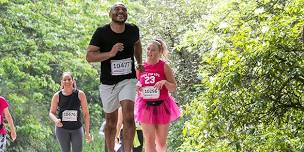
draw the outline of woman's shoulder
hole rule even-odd
[[[57,91],[56,94],[55,92],[53,96],[60,96],[58,95],[62,94],[62,90]]]
[[[59,92],[58,90],[55,94],[54,92],[53,99],[55,99],[56,101],[59,100],[59,96],[62,95],[63,95],[61,89]]]
[[[75,91],[79,93],[77,94],[85,94],[84,91],[78,89]]]
[[[6,102],[6,99],[2,96],[0,96],[0,102]]]
[[[81,97],[79,98],[86,96],[84,91],[76,89],[78,90],[76,91],[78,95],[78,97]]]
[[[167,68],[170,67],[168,62],[164,60],[159,60],[159,61],[158,65],[163,68]]]
[[[170,64],[167,60],[161,59],[160,58],[157,64],[165,65],[169,65]]]
[[[163,69],[166,73],[166,71],[169,72],[167,71],[172,71],[172,69],[169,62],[164,62]]]
[[[0,102],[1,108],[6,108],[8,106],[8,102],[7,101],[4,97],[0,96]]]

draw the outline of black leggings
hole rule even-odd
[[[82,152],[83,133],[83,129],[82,127],[78,129],[72,130],[56,127],[55,126],[55,131],[57,139],[59,142],[61,147],[61,151],[64,152],[70,152],[71,150],[71,145],[72,147],[72,152]]]

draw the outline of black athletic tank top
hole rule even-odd
[[[62,91],[59,92],[59,101],[58,106],[59,118],[63,124],[63,126],[62,128],[71,130],[78,129],[81,127],[82,127],[80,111],[80,101],[78,95],[79,90],[75,90],[71,93],[73,94],[67,96],[63,95]]]

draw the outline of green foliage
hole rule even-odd
[[[1,46],[0,59],[0,89],[1,95],[5,96],[9,101],[11,105],[10,109],[15,121],[18,137],[16,141],[11,143],[7,146],[7,151],[46,151],[60,149],[52,143],[57,142],[53,132],[54,124],[48,119],[48,113],[52,96],[58,90],[62,72],[67,71],[71,71],[76,79],[78,88],[85,91],[90,107],[95,107],[89,110],[92,116],[92,128],[100,126],[101,114],[101,108],[96,108],[99,103],[99,97],[98,88],[99,80],[98,71],[91,65],[87,63],[84,57],[85,49],[92,34],[97,26],[108,20],[108,15],[99,13],[108,8],[107,3],[98,3],[90,1],[35,1],[19,0],[6,3],[1,1],[0,18],[0,31],[1,35],[0,40]]]
[[[303,9],[304,1],[297,0],[293,1],[248,1],[244,2],[234,1],[225,1],[209,13],[214,17],[201,24],[203,28],[198,34],[189,32],[189,36],[184,41],[191,48],[188,43],[211,45],[206,54],[201,49],[203,61],[200,72],[204,78],[202,84],[207,90],[203,93],[186,108],[186,114],[193,117],[187,122],[184,132],[185,138],[181,151],[192,149],[194,151],[303,151],[303,141],[302,135],[303,101],[303,45],[299,40],[299,35],[303,21]],[[208,31],[207,38],[200,38],[200,34]],[[224,147],[219,150],[215,147]]]
[[[244,1],[228,0],[203,0],[127,1],[129,17],[128,21],[136,24],[140,27],[144,54],[146,45],[152,38],[161,37],[168,43],[170,53],[169,62],[173,68],[178,84],[178,91],[174,95],[184,111],[183,117],[171,125],[169,135],[168,151],[299,151],[303,151],[304,144],[303,111],[303,82],[304,78],[303,55],[303,43],[299,42],[300,32],[303,26],[304,0],[261,0],[257,1],[249,0]],[[92,133],[95,138],[93,143],[84,145],[84,151],[103,151],[103,141],[98,134],[98,129],[101,124],[102,110],[100,106],[98,89],[99,79],[99,64],[88,64],[85,59],[85,50],[93,33],[96,28],[109,22],[108,13],[110,6],[117,1],[106,1],[72,0],[60,1],[0,0],[0,93],[10,101],[10,110],[16,123],[18,139],[14,142],[8,141],[7,151],[60,151],[54,133],[54,124],[49,120],[48,115],[51,97],[58,90],[62,72],[70,70],[77,81],[77,87],[85,92],[87,96],[91,118]]]

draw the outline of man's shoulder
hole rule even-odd
[[[138,29],[137,25],[136,25],[133,23],[125,23],[125,24],[127,28]]]
[[[96,31],[102,31],[100,32],[108,30],[110,26],[110,24],[106,24],[104,25],[103,25],[99,27],[98,27]]]

